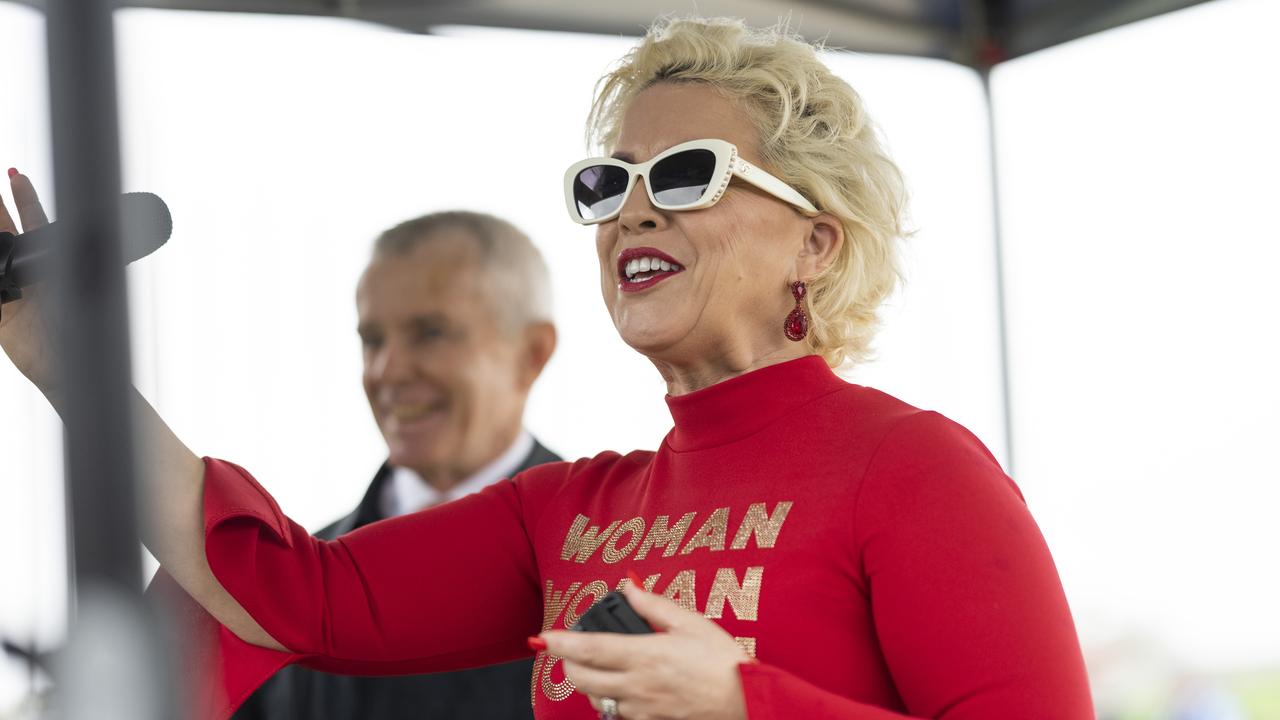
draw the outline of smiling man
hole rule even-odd
[[[508,222],[480,213],[456,211],[431,214],[401,224],[381,234],[357,288],[358,331],[363,349],[363,386],[389,454],[356,510],[316,534],[328,540],[370,523],[454,500],[535,465],[559,460],[523,429],[522,418],[529,391],[554,351],[557,335],[551,320],[550,280],[545,262],[527,237]],[[261,688],[235,716],[243,720],[442,718],[531,718],[529,687],[532,661],[526,660],[472,670],[411,677],[347,677],[290,667]],[[450,551],[443,548],[404,548],[405,553]]]

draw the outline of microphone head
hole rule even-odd
[[[47,278],[54,270],[54,248],[60,243],[60,233],[75,229],[75,223],[67,224],[65,220],[46,225],[22,234],[4,248],[4,257],[0,257],[0,302],[6,302],[20,296],[14,289],[25,287]],[[120,250],[126,265],[150,254],[166,243],[172,231],[172,220],[168,207],[159,197],[151,193],[135,192],[120,196],[119,215],[122,246]]]
[[[172,217],[165,202],[155,194],[144,192],[130,192],[122,195],[121,199],[120,212],[124,259],[126,263],[131,263],[150,254],[166,243],[172,232]]]

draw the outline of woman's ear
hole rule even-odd
[[[844,226],[837,217],[824,213],[808,220],[810,231],[797,258],[797,273],[799,278],[804,279],[815,277],[832,265],[839,255],[845,241]]]

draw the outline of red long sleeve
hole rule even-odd
[[[814,717],[884,720],[905,718],[1083,720],[1093,715],[1073,623],[1048,550],[1017,490],[982,445],[956,423],[838,378],[817,357],[809,357],[759,370],[668,401],[676,425],[659,450],[542,466],[471,497],[415,515],[377,523],[330,543],[317,541],[285,517],[247,473],[227,463],[208,461],[206,476],[207,555],[215,575],[268,632],[298,655],[273,654],[226,638],[211,643],[226,703],[233,705],[277,666],[294,661],[338,672],[380,674],[444,670],[524,656],[524,638],[542,629],[565,628],[633,569],[650,589],[714,620],[759,660],[740,669],[750,720]],[[588,719],[596,714],[568,680],[558,659],[541,653],[535,664],[530,695],[538,718]]]
[[[461,500],[391,522],[374,523],[332,542],[320,541],[283,516],[256,483],[239,467],[210,459],[206,475],[207,552],[211,569],[227,589],[275,639],[316,666],[327,668],[374,666],[399,668],[399,672],[424,672],[498,662],[529,655],[523,639],[540,628],[539,597],[533,551],[524,529],[516,488],[509,480]],[[246,503],[246,486],[263,494],[266,505]]]
[[[520,501],[511,482],[430,512],[450,518],[425,525],[404,522],[375,524],[330,543],[317,540],[283,514],[268,493],[243,469],[231,463],[205,458],[206,556],[219,581],[274,638],[295,652],[278,652],[248,644],[217,623],[162,571],[153,583],[151,591],[165,594],[185,628],[184,659],[198,677],[191,690],[198,714],[211,720],[227,718],[264,680],[294,661],[327,672],[367,675],[415,674],[490,664],[529,655],[523,639],[539,630],[538,591],[533,577],[532,555],[522,522],[512,514]],[[462,526],[471,537],[458,538]]]

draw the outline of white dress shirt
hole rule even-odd
[[[534,441],[529,433],[522,429],[513,445],[495,459],[461,482],[442,492],[425,482],[419,474],[407,468],[395,467],[389,480],[383,487],[379,501],[379,507],[384,517],[395,517],[454,500],[475,492],[513,475],[522,462],[533,449]]]

